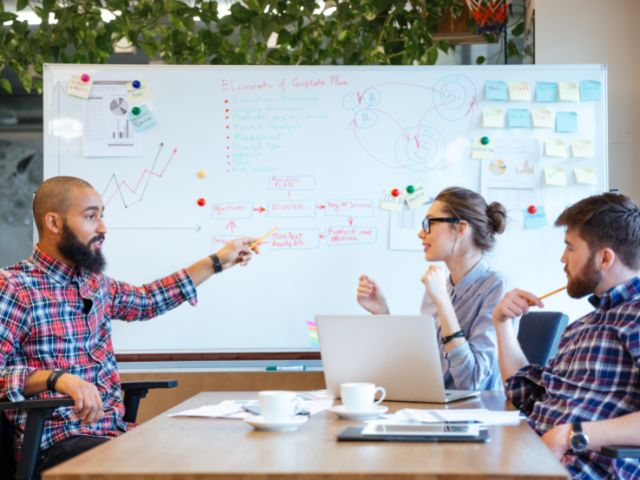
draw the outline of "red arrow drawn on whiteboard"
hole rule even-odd
[[[258,212],[261,213],[265,212],[267,210],[263,207],[257,207],[259,208],[254,208],[253,210]]]
[[[350,218],[349,216],[348,221],[349,226],[352,226],[353,222],[353,218],[351,216]]]
[[[327,206],[320,204],[322,205],[318,205],[317,208],[320,209],[325,209],[326,207]]]
[[[234,221],[230,221],[226,226],[226,229],[232,232],[237,228],[237,226]]]

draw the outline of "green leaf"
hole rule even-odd
[[[24,9],[28,4],[28,0],[18,0],[16,6],[16,11],[19,11]]]
[[[4,78],[0,78],[0,85],[7,93],[12,94],[13,92],[11,84],[8,79]]]
[[[511,30],[511,34],[514,36],[519,37],[517,36],[522,36],[524,32],[524,22],[520,22]]]
[[[486,62],[486,58],[483,56],[481,55],[476,58],[475,63],[478,65],[484,64]]]

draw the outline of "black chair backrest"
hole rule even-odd
[[[557,349],[560,338],[564,330],[568,323],[568,316],[560,312],[531,312],[521,318],[518,333],[518,340],[525,355],[530,363],[544,366],[553,356]]]
[[[13,448],[13,441],[14,431],[13,424],[5,417],[4,412],[0,412],[0,480],[11,480],[16,469]]]

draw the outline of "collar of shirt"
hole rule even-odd
[[[84,271],[80,271],[52,258],[52,257],[45,253],[36,245],[32,254],[31,261],[35,267],[45,273],[52,281],[61,285],[66,285],[70,283],[76,283],[79,288],[81,296],[88,299],[94,297],[99,288],[98,275]]]
[[[607,291],[600,297],[593,295],[588,298],[589,302],[597,309],[608,310],[628,301],[635,299],[640,299],[640,277],[634,277],[629,280],[612,288]]]
[[[479,278],[486,272],[489,268],[488,264],[482,258],[476,265],[461,278],[457,285],[453,285],[451,281],[451,277],[450,274],[447,281],[449,293],[452,298],[456,291],[464,292]]]

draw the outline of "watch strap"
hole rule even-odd
[[[216,253],[209,256],[212,262],[214,273],[217,273],[222,272],[223,268],[220,260]]]
[[[46,381],[46,385],[48,390],[52,391],[56,391],[55,387],[58,380],[63,374],[68,373],[64,370],[58,370],[56,369],[51,372]]]
[[[440,342],[444,345],[457,338],[465,338],[465,335],[463,331],[459,330],[450,335],[442,337]]]

